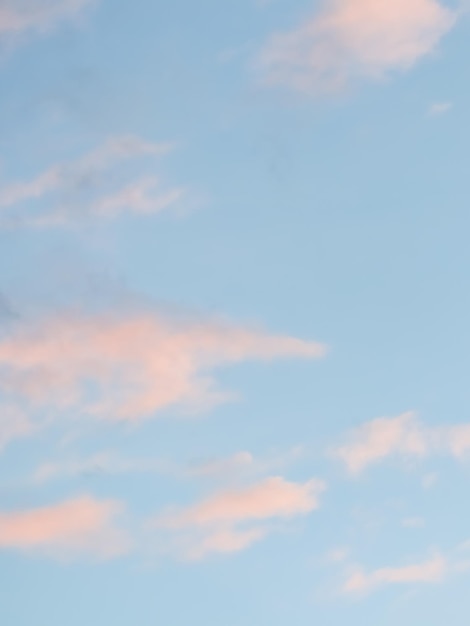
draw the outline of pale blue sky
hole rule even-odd
[[[467,626],[470,553],[467,492],[470,478],[469,301],[468,137],[470,26],[464,5],[438,0],[366,0],[201,2],[134,0],[0,0],[0,621],[3,626],[282,626],[286,625]]]

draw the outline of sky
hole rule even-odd
[[[312,626],[468,625],[470,566],[470,393],[468,151],[470,21],[465,0],[200,0],[0,0],[0,621],[3,626]]]

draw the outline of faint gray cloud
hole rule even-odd
[[[53,165],[30,180],[8,183],[0,187],[0,227],[42,227],[71,225],[85,219],[96,218],[109,219],[125,213],[142,215],[155,213],[175,204],[183,196],[183,188],[166,188],[154,174],[141,176],[141,167],[155,171],[155,158],[170,152],[174,145],[168,143],[154,144],[131,135],[109,138],[99,147],[78,159]]]

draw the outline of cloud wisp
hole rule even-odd
[[[399,567],[390,567],[382,568],[366,573],[363,569],[359,568],[348,577],[343,587],[343,592],[349,594],[369,594],[384,586],[391,585],[432,584],[438,583],[444,580],[449,570],[447,561],[442,555],[436,555],[431,558],[423,562]]]
[[[358,80],[369,79],[381,79],[391,73],[410,69],[420,60],[435,51],[441,40],[453,27],[457,19],[457,14],[435,0],[324,0],[322,9],[312,17],[290,32],[275,34],[266,45],[259,59],[259,65],[268,84],[286,86],[302,92],[314,94],[339,91]]]
[[[293,518],[306,515],[319,508],[319,497],[326,488],[325,482],[315,478],[305,483],[288,482],[283,477],[270,477],[260,482],[243,488],[221,491],[200,502],[186,508],[171,510],[156,517],[150,524],[157,530],[166,531],[173,535],[175,551],[185,559],[197,560],[213,553],[231,553],[241,551],[268,535],[272,530],[268,523],[286,521]]]
[[[175,406],[191,412],[202,410],[229,399],[229,394],[218,389],[212,374],[217,368],[250,360],[268,361],[279,358],[317,358],[324,355],[325,347],[320,344],[285,336],[273,335],[217,321],[172,321],[154,312],[147,311],[119,315],[110,313],[90,315],[66,314],[49,317],[30,325],[19,324],[0,338],[0,391],[8,405],[30,416],[47,416],[47,420],[69,416],[98,418],[103,420],[136,422],[153,417],[161,411]]]
[[[147,215],[157,213],[174,205],[185,195],[182,188],[165,188],[154,173],[156,158],[168,153],[172,148],[171,144],[153,144],[131,135],[125,135],[109,139],[96,149],[77,160],[52,166],[29,181],[8,183],[0,187],[0,227],[44,227],[73,225],[91,219],[112,219],[124,214]],[[141,175],[137,170],[144,165],[153,173]]]
[[[115,519],[123,510],[121,503],[111,500],[100,501],[89,496],[83,496],[50,506],[28,510],[0,513],[0,549],[11,549],[65,560],[89,558],[103,560],[123,555],[131,549],[132,542],[126,532],[115,526]]]
[[[470,451],[470,424],[462,424],[439,427],[429,427],[419,421],[414,413],[410,412],[391,418],[379,418],[366,423],[354,430],[348,437],[346,443],[330,450],[331,456],[342,460],[350,474],[357,475],[371,465],[381,462],[390,457],[423,458],[431,454],[447,454],[459,460],[463,459]]]

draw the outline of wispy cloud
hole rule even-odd
[[[56,226],[72,224],[91,218],[111,219],[125,213],[142,215],[156,213],[174,205],[183,196],[183,188],[166,189],[153,173],[142,176],[135,173],[136,165],[155,171],[155,158],[168,153],[172,148],[171,143],[153,144],[131,135],[110,138],[96,149],[75,161],[54,165],[30,180],[5,184],[0,189],[0,226],[7,227],[23,226],[36,227]],[[126,162],[132,162],[132,167],[126,169]]]
[[[63,21],[75,18],[88,7],[94,4],[95,0],[0,0],[0,37],[19,35],[27,33],[44,32],[53,28]]]
[[[365,594],[370,593],[383,586],[392,585],[429,584],[442,582],[449,570],[447,561],[442,555],[436,555],[430,559],[421,563],[407,565],[400,567],[388,567],[379,569],[366,573],[362,569],[358,569],[348,577],[343,588],[343,593],[354,594]]]
[[[390,457],[416,457],[421,458],[433,453],[449,454],[455,458],[461,459],[470,452],[470,424],[463,424],[433,427],[429,427],[419,421],[414,413],[410,412],[393,418],[379,418],[366,423],[355,430],[350,434],[346,443],[331,450],[331,455],[339,459],[344,463],[351,474],[358,474],[369,466]]]
[[[443,36],[450,31],[456,22],[457,14],[435,0],[324,0],[322,9],[291,32],[273,35],[262,52],[259,62],[268,83],[285,85],[300,91],[311,93],[337,91],[357,79],[379,79],[394,71],[408,70],[418,61],[435,50]]]
[[[177,548],[185,558],[198,559],[214,552],[225,553],[240,551],[267,535],[271,530],[266,523],[270,521],[281,521],[308,514],[319,507],[319,497],[326,487],[322,480],[313,479],[305,483],[288,482],[283,477],[270,477],[261,482],[244,488],[222,491],[200,502],[186,508],[169,511],[156,517],[152,523],[154,527],[175,533]]]
[[[287,466],[299,460],[303,454],[303,448],[298,446],[282,452],[274,452],[261,457],[257,457],[247,451],[241,451],[227,457],[216,458],[201,462],[192,464],[188,470],[190,475],[196,477],[204,477],[227,481],[232,479],[241,480],[263,474],[267,474],[282,470]]]
[[[443,115],[449,112],[453,108],[453,104],[450,102],[438,102],[431,105],[428,110],[428,114],[433,117]]]
[[[86,475],[104,474],[115,475],[137,473],[157,473],[161,474],[178,473],[176,468],[164,460],[148,458],[125,458],[114,452],[100,452],[85,458],[71,459],[60,461],[52,461],[43,463],[37,467],[32,476],[32,483],[41,484],[54,480],[80,478]]]
[[[88,495],[54,505],[35,509],[0,513],[0,549],[16,549],[22,551],[43,554],[61,559],[89,558],[106,559],[122,555],[129,551],[131,547],[130,539],[124,531],[114,526],[115,519],[122,510],[122,505],[114,500],[99,501]]]
[[[20,408],[15,406],[3,405],[0,409],[0,452],[13,440],[24,437],[26,437],[34,433],[36,429],[35,425]]]
[[[270,360],[278,358],[315,358],[323,356],[326,348],[320,344],[285,336],[273,335],[213,320],[175,322],[153,312],[139,312],[134,314],[56,315],[30,325],[19,324],[0,338],[0,390],[11,404],[29,415],[44,414],[48,416],[85,415],[107,420],[134,421],[152,417],[161,410],[176,405],[192,411],[204,409],[229,398],[228,394],[218,390],[211,372],[221,366],[251,360]]]

